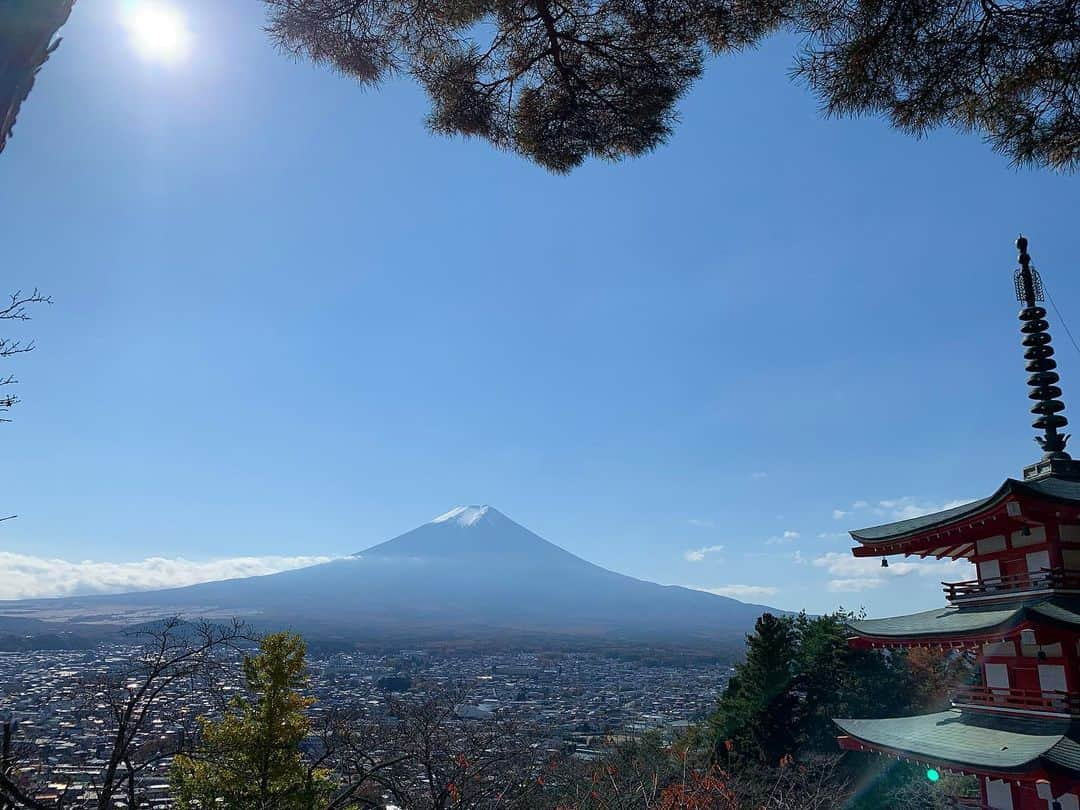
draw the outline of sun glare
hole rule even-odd
[[[176,63],[182,61],[189,53],[191,37],[184,18],[178,9],[170,5],[152,0],[143,0],[132,5],[125,10],[125,25],[129,32],[133,46],[140,56],[147,60],[165,63]]]

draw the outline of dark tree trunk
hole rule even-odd
[[[0,0],[0,152],[2,152],[11,133],[20,107],[31,91],[37,73],[59,43],[57,32],[68,19],[75,0]]]
[[[9,720],[3,723],[3,735],[2,744],[0,744],[0,772],[6,776],[12,769],[12,738],[13,734],[12,730],[13,722]],[[0,795],[0,810],[9,810],[13,805],[6,799]]]

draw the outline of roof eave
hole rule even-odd
[[[1016,485],[1021,483],[1013,479],[1008,479],[990,496],[969,503],[970,509],[959,511],[960,507],[944,510],[939,514],[950,513],[948,516],[933,522],[919,525],[909,530],[901,530],[894,534],[884,534],[879,537],[865,535],[869,533],[877,534],[891,526],[900,526],[917,519],[909,519],[851,531],[850,536],[862,545],[856,548],[864,549],[862,556],[870,556],[884,546],[906,545],[920,538],[938,537],[944,532],[950,531],[953,526],[958,532],[961,525],[985,517],[1003,504],[1015,491]],[[923,516],[929,518],[934,515]]]
[[[992,766],[944,758],[906,749],[897,748],[875,743],[850,733],[840,725],[841,720],[833,720],[845,733],[837,738],[840,747],[845,750],[874,752],[916,762],[936,765],[946,770],[982,776],[1011,778],[1021,773],[1034,779],[1047,778],[1049,774],[1042,761],[1042,757],[1036,757],[1020,765],[1010,767]]]

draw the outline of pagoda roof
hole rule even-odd
[[[1021,718],[990,715],[967,715],[955,710],[920,716],[877,719],[838,719],[834,721],[846,734],[871,747],[921,760],[953,766],[960,770],[975,770],[991,772],[1029,772],[1041,765],[1062,768],[1075,772],[1080,771],[1080,729],[1067,719]]]
[[[924,639],[976,637],[1003,633],[1029,619],[1080,628],[1080,598],[1052,597],[1039,600],[1004,605],[961,607],[950,606],[903,616],[848,622],[849,626],[858,636],[885,641],[899,641]]]
[[[893,542],[934,529],[944,527],[980,513],[1003,502],[1010,496],[1026,496],[1038,499],[1080,504],[1080,480],[1055,476],[1048,476],[1043,478],[1025,481],[1008,478],[996,492],[988,497],[955,507],[930,514],[849,532],[853,538],[864,544]]]

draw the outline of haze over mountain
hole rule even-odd
[[[739,638],[767,608],[679,586],[664,586],[619,574],[586,561],[549,542],[489,506],[458,507],[409,532],[354,555],[313,566],[267,575],[198,584],[186,587],[113,596],[72,597],[11,602],[0,605],[0,615],[84,623],[123,624],[165,614],[242,616],[261,626],[290,626],[310,634],[350,639],[402,637],[444,638],[505,633],[679,641]]]

